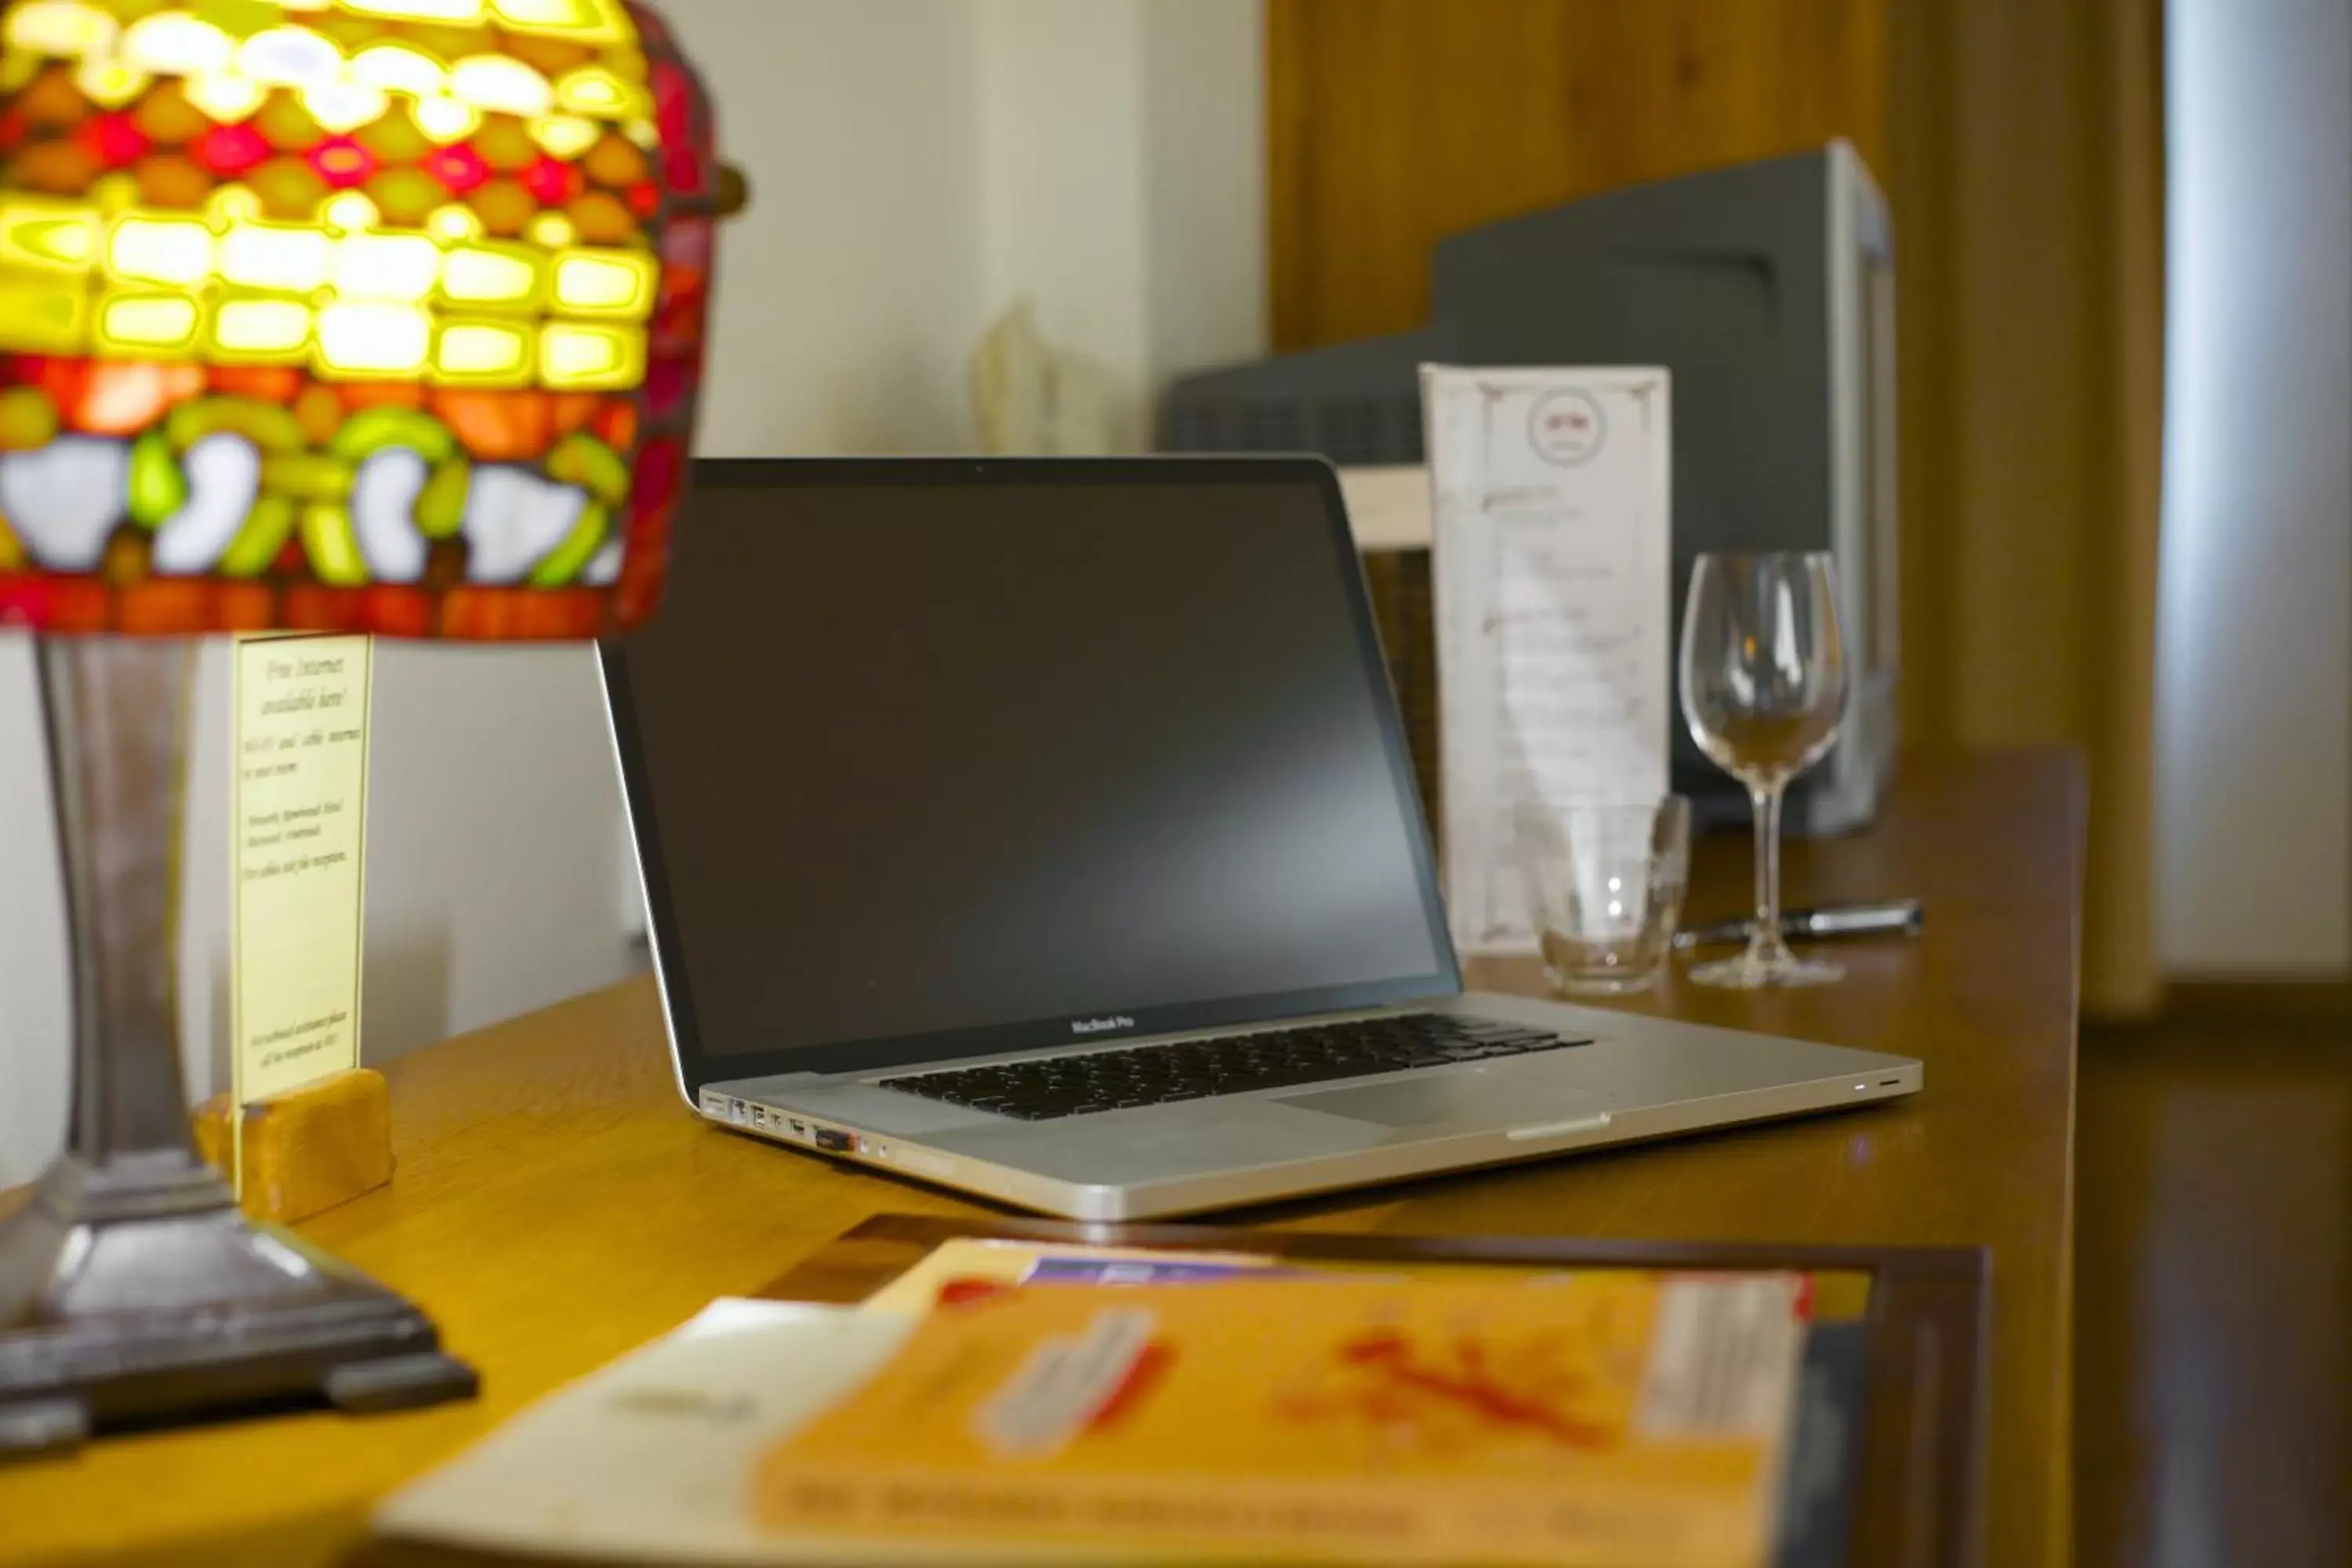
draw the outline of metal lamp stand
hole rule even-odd
[[[75,1063],[68,1146],[20,1211],[0,1224],[0,1456],[71,1447],[109,1427],[164,1426],[248,1406],[309,1400],[355,1412],[406,1408],[473,1394],[473,1371],[440,1352],[436,1329],[415,1306],[284,1231],[248,1224],[224,1182],[196,1153],[183,1085],[173,977],[190,645],[178,639],[41,638],[37,647],[63,868],[72,973]]]

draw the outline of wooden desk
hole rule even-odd
[[[399,1172],[393,1184],[304,1226],[307,1235],[424,1303],[486,1380],[478,1404],[369,1421],[310,1415],[104,1442],[73,1460],[0,1471],[0,1562],[108,1552],[173,1563],[331,1561],[359,1539],[370,1503],[550,1390],[672,1327],[718,1295],[755,1291],[831,1237],[877,1211],[971,1212],[957,1198],[836,1169],[698,1122],[676,1100],[652,985],[639,981],[416,1054],[392,1068]],[[2068,1528],[2071,1215],[2077,931],[2083,804],[2078,768],[2060,752],[1916,760],[1882,826],[1865,837],[1790,847],[1791,894],[1810,900],[1916,893],[1929,904],[1926,938],[1844,950],[1850,980],[1833,990],[1751,997],[1672,988],[1649,1005],[1684,1016],[1916,1054],[1928,1063],[1925,1094],[1898,1106],[1388,1189],[1250,1216],[1294,1228],[1990,1246],[1995,1294],[1988,1565],[2063,1563]],[[1694,912],[1727,913],[1742,901],[1744,845],[1707,844]],[[1477,977],[1488,985],[1530,985],[1529,971],[1507,964]]]

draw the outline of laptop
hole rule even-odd
[[[707,1120],[793,1150],[1074,1219],[1114,1221],[1212,1210],[1870,1103],[1917,1091],[1917,1060],[1463,989],[1406,746],[1334,472],[1318,458],[1192,458],[1114,460],[728,460],[700,465],[664,614],[600,656],[677,1077],[687,1103]]]

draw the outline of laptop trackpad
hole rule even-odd
[[[1550,1120],[1601,1102],[1596,1096],[1542,1083],[1527,1074],[1478,1069],[1438,1073],[1422,1078],[1282,1097],[1279,1103],[1399,1129],[1454,1121],[1472,1121],[1500,1126]]]

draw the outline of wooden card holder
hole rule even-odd
[[[394,1167],[390,1137],[388,1085],[380,1072],[362,1068],[342,1072],[246,1108],[242,1116],[243,1211],[256,1222],[293,1225],[389,1183]],[[220,1094],[204,1102],[194,1113],[194,1134],[204,1157],[226,1175],[233,1169],[229,1140],[233,1109],[229,1095]]]

